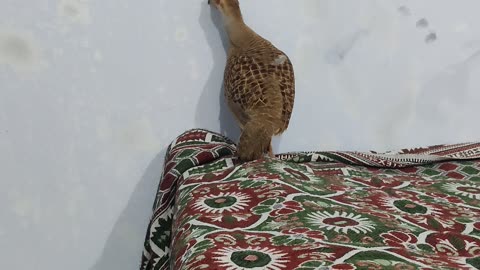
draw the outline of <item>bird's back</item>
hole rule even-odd
[[[295,84],[293,67],[287,55],[278,49],[269,42],[256,34],[250,41],[242,46],[232,46],[229,51],[224,77],[225,94],[229,104],[237,118],[242,124],[254,117],[265,118],[265,121],[270,121],[275,127],[275,135],[282,133],[288,127],[294,104]]]

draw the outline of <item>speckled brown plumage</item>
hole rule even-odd
[[[215,4],[223,14],[230,40],[230,46],[224,76],[225,99],[239,124],[242,131],[238,147],[238,153],[241,159],[246,161],[260,158],[266,151],[272,154],[271,143],[272,136],[282,134],[288,127],[294,104],[295,88],[295,83],[293,67],[287,55],[278,49],[267,40],[258,35],[243,22],[237,0],[216,0]]]
[[[269,42],[258,37],[259,40],[255,40],[249,48],[232,48],[229,52],[224,78],[225,96],[228,102],[234,106],[238,106],[240,110],[236,109],[234,113],[243,126],[247,120],[243,114],[255,114],[255,112],[268,112],[274,116],[281,110],[281,117],[274,135],[277,135],[287,129],[293,108],[295,90],[294,87],[294,76],[293,67],[287,56],[281,51],[276,48]],[[279,62],[283,60],[283,64]]]

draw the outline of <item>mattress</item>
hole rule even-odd
[[[164,170],[154,204],[152,217],[147,231],[140,270],[165,269],[265,269],[270,270],[293,269],[303,270],[340,269],[480,269],[480,143],[467,143],[452,145],[442,145],[383,153],[369,152],[305,152],[282,154],[272,158],[267,157],[253,162],[241,163],[235,157],[235,144],[227,138],[214,132],[196,129],[181,134],[169,147],[165,159]]]

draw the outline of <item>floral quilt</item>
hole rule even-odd
[[[178,137],[170,146],[167,152],[163,176],[153,209],[153,215],[148,228],[140,270],[166,269],[184,270],[209,269],[324,270],[333,269],[480,269],[480,143],[435,146],[386,153],[330,152],[291,153],[242,164],[235,157],[235,143],[220,135],[206,130],[190,130]]]

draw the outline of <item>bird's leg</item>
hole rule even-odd
[[[269,157],[274,158],[275,156],[273,152],[273,148],[271,142],[268,149],[268,153]]]

